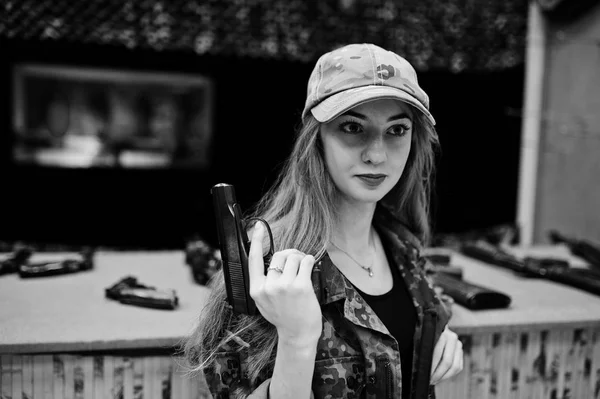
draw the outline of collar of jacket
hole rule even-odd
[[[420,250],[418,246],[418,240],[407,228],[379,208],[375,215],[374,223],[382,240],[388,249],[389,254],[394,257],[393,264],[400,269],[401,274],[405,276],[414,301],[426,309],[434,300],[433,289],[421,289],[423,276],[422,267],[423,259],[420,255]],[[348,280],[333,263],[327,253],[318,262],[321,269],[321,283],[324,288],[324,294],[321,305],[326,305],[346,298],[344,312],[347,318],[354,323],[389,335],[389,331],[364,300]]]

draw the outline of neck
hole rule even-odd
[[[373,242],[372,223],[375,210],[375,204],[363,204],[351,206],[345,203],[338,207],[338,220],[335,227],[333,241],[337,245],[348,251],[350,251],[354,254],[359,254],[372,253],[374,244]]]

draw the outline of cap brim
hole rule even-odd
[[[435,120],[429,111],[419,101],[409,94],[397,88],[386,86],[364,86],[337,93],[327,98],[311,109],[311,112],[318,121],[324,123],[329,122],[348,110],[357,106],[374,100],[385,99],[393,99],[402,101],[414,106],[424,114],[434,126]]]

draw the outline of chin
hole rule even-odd
[[[365,193],[364,191],[359,193],[356,193],[352,198],[359,202],[364,203],[376,203],[385,197],[385,195],[390,190],[375,190],[377,191],[373,191]]]
[[[352,202],[369,204],[367,203],[376,203],[382,199],[393,187],[388,187],[388,184],[383,184],[377,187],[370,187],[372,188],[365,187],[360,184],[351,184],[345,185],[342,188],[338,186],[338,191],[348,200]]]

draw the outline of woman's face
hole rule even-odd
[[[404,170],[410,151],[413,126],[412,108],[404,102],[388,99],[373,101],[357,106],[329,122],[322,125],[320,132],[324,149],[325,163],[335,184],[346,200],[361,203],[375,203],[384,197],[398,182]]]

